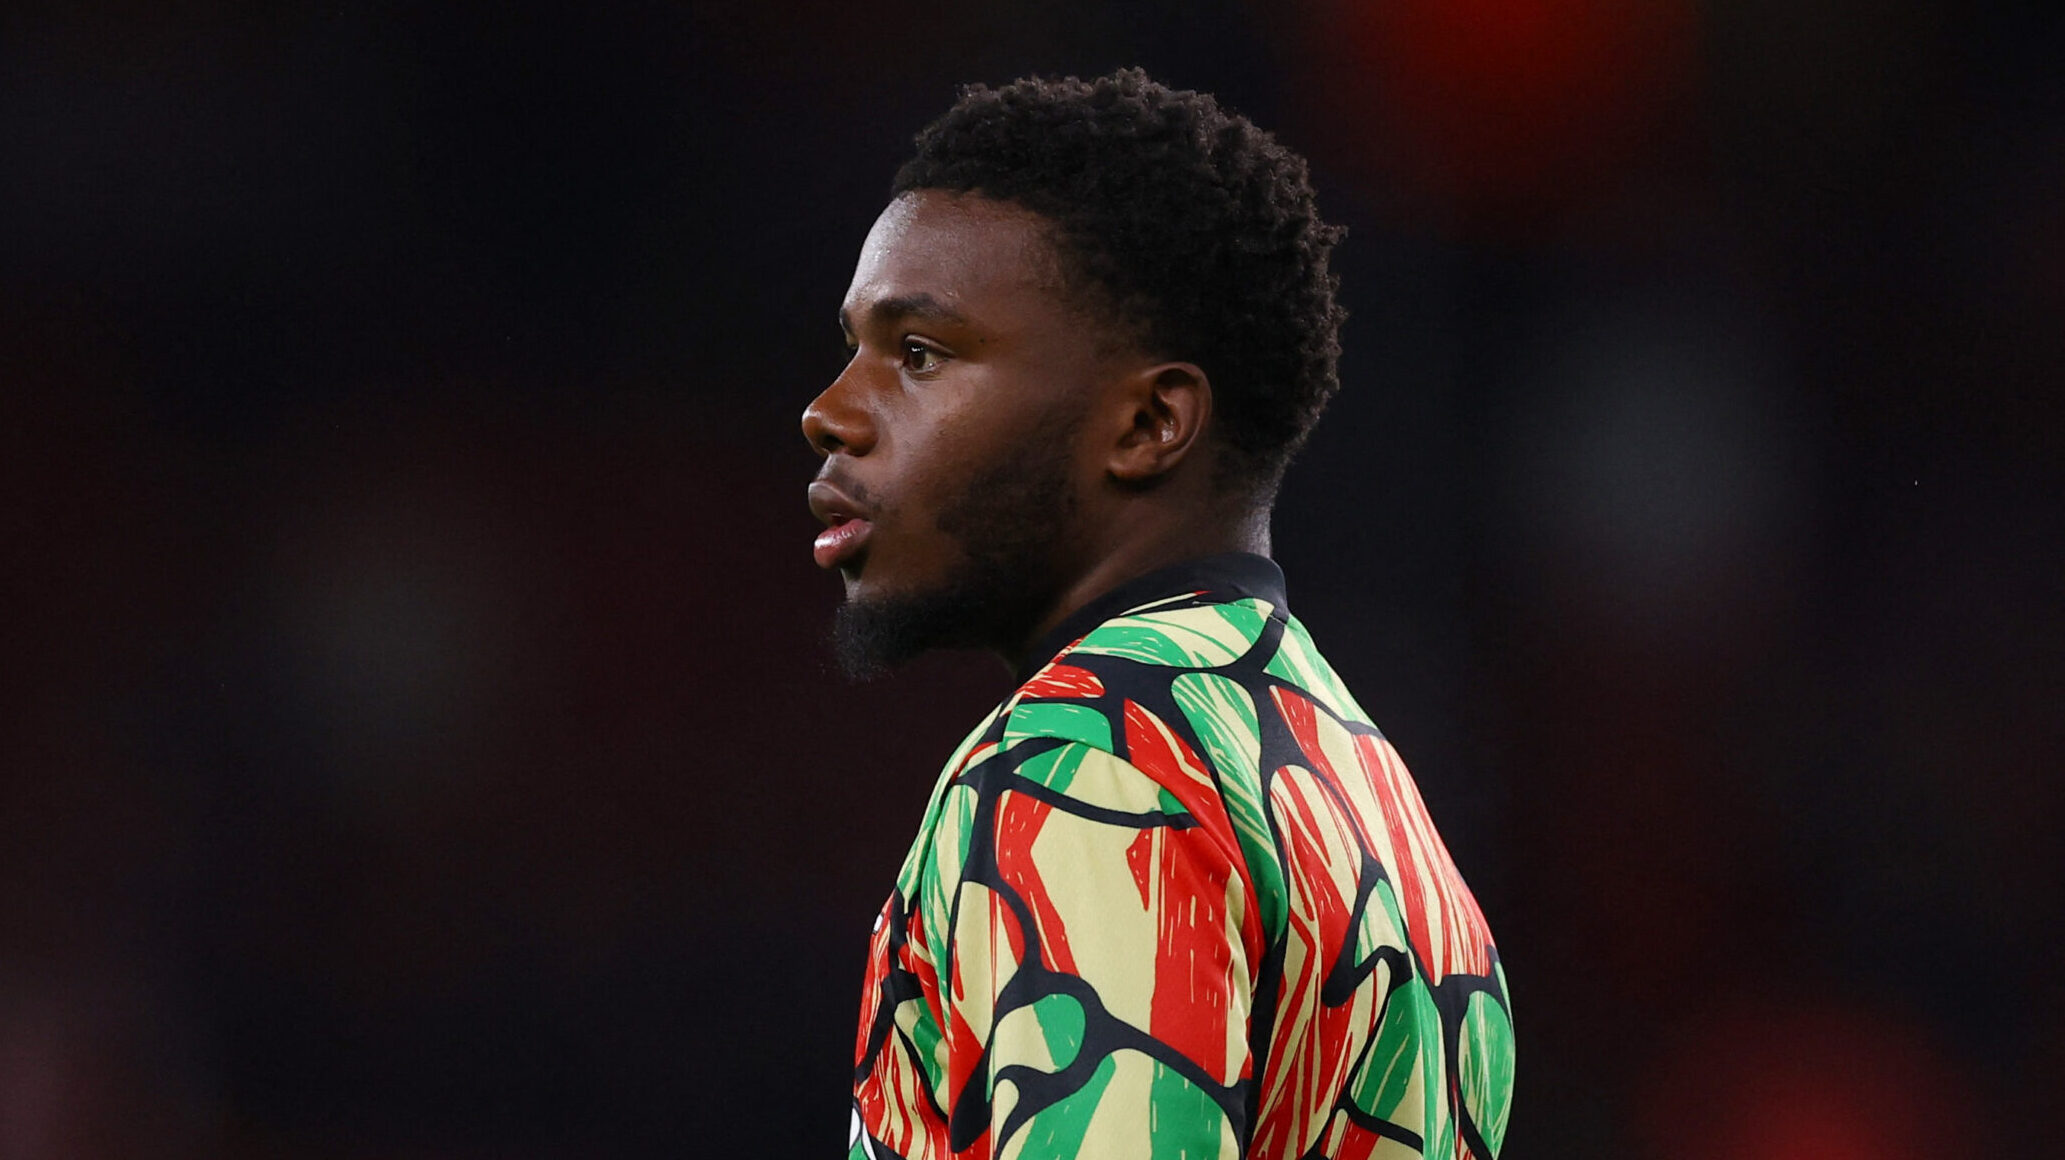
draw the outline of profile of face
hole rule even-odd
[[[1081,508],[1102,471],[1094,439],[1083,438],[1090,404],[1115,371],[1112,342],[1069,301],[1044,218],[1021,207],[976,195],[927,190],[901,195],[882,212],[866,239],[838,317],[852,355],[841,373],[803,412],[802,432],[824,461],[809,491],[810,507],[827,526],[814,545],[817,563],[842,574],[846,597],[833,633],[842,665],[850,674],[867,677],[935,646],[1008,649],[1025,640],[1075,562]]]

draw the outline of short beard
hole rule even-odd
[[[939,513],[936,525],[962,548],[962,561],[941,584],[929,590],[844,602],[835,615],[832,639],[839,667],[852,680],[872,680],[927,651],[938,648],[1010,648],[1024,642],[1056,589],[1057,546],[1072,524],[1077,498],[1071,485],[1069,468],[1074,439],[1084,415],[1055,416],[1021,440],[1013,457],[997,463],[962,487],[957,499]]]

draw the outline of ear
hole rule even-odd
[[[1166,475],[1198,447],[1212,415],[1212,391],[1204,371],[1193,363],[1160,363],[1127,374],[1115,396],[1117,412],[1113,417],[1118,437],[1111,450],[1107,467],[1112,477],[1126,484],[1146,485]]]

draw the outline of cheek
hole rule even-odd
[[[893,454],[895,490],[900,508],[922,508],[934,514],[942,503],[952,503],[987,463],[994,462],[1007,443],[997,414],[975,405],[976,392],[940,390],[939,395],[909,408],[895,423],[897,443]]]
[[[956,476],[959,465],[952,439],[940,439],[936,433],[905,431],[884,466],[891,468],[879,480],[873,495],[877,528],[876,540],[870,554],[870,569],[875,579],[899,585],[934,566],[952,544],[939,527],[938,516],[960,490]]]

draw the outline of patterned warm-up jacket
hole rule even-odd
[[[1069,618],[1033,656],[1047,659],[963,741],[946,765],[872,936],[858,1034],[850,1160],[1085,1157],[1106,1160],[1428,1157],[1491,1160],[1505,1135],[1514,1074],[1514,1042],[1504,973],[1483,917],[1439,837],[1405,766],[1285,609],[1280,571],[1260,556],[1223,555],[1130,582]]]

